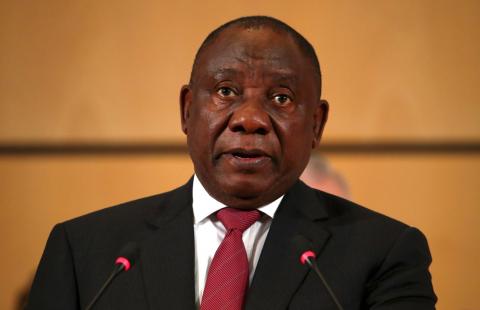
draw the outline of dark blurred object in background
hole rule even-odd
[[[16,301],[15,305],[14,310],[25,310],[27,305],[29,294],[33,279],[33,276],[32,276],[28,278],[28,280],[18,292],[16,297]]]

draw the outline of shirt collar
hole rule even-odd
[[[205,190],[205,189],[201,183],[198,179],[196,175],[194,175],[192,194],[193,199],[193,203],[194,223],[197,224],[204,220],[212,214],[223,208],[228,207],[214,198]],[[283,195],[274,201],[257,209],[271,218],[273,217],[284,195]]]

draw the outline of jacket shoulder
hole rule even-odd
[[[410,226],[403,222],[381,213],[351,201],[325,192],[319,190],[311,189],[315,191],[317,196],[325,207],[328,214],[332,221],[347,222],[368,225],[380,225],[393,228],[394,229],[403,230]]]
[[[157,218],[164,217],[174,214],[180,210],[191,201],[191,189],[190,182],[185,185],[171,191],[155,195],[134,200],[100,210],[69,220],[58,225],[63,227],[67,239],[73,250],[81,255],[83,255],[92,251],[115,250],[121,247],[126,243],[131,241],[136,242],[145,238],[152,230],[152,221]]]
[[[168,203],[180,193],[184,191],[184,186],[166,192],[133,200],[92,212],[72,219],[63,223],[68,227],[73,227],[87,225],[94,223],[106,224],[110,222],[120,223],[125,222],[139,221],[146,220],[163,210],[163,209],[172,206]]]

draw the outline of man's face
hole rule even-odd
[[[327,103],[319,100],[318,86],[311,63],[304,55],[291,37],[281,32],[275,32],[268,28],[246,29],[232,27],[222,32],[200,55],[191,85],[183,86],[181,94],[182,128],[185,133],[196,174],[210,195],[228,206],[247,209],[259,207],[278,198],[292,186],[307,164],[311,149],[318,144],[328,111]]]

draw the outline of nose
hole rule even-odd
[[[233,112],[228,125],[231,131],[236,132],[250,134],[255,134],[266,135],[272,128],[271,120],[268,111],[266,111],[264,106],[260,100],[256,100],[252,99],[245,100],[245,101],[238,105]]]

